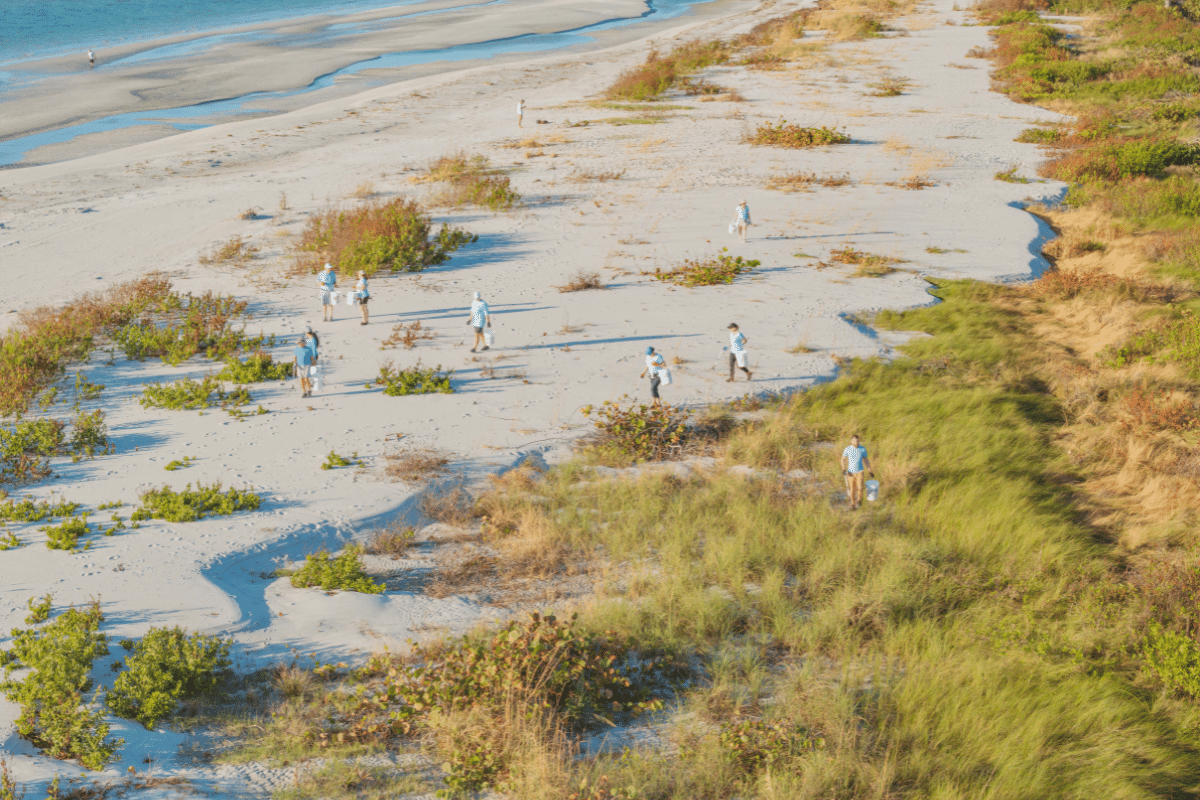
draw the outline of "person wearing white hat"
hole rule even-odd
[[[470,312],[469,324],[473,326],[475,337],[471,351],[473,354],[482,342],[483,344],[482,350],[487,351],[489,347],[484,336],[484,327],[491,327],[490,315],[487,303],[482,300],[480,292],[476,291],[473,296]]]
[[[749,208],[744,198],[735,209],[737,230],[740,239],[744,244],[747,236],[748,228],[751,224]]]
[[[318,274],[317,279],[321,289],[320,296],[323,307],[323,321],[333,321],[334,305],[336,301],[336,290],[337,279],[336,270],[331,264],[326,263],[323,270]]]

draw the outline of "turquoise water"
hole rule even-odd
[[[255,106],[263,101],[294,97],[332,86],[338,77],[370,69],[383,69],[438,62],[452,62],[490,58],[501,54],[542,52],[587,44],[593,40],[589,34],[612,28],[681,16],[692,6],[709,0],[649,0],[649,10],[639,17],[613,19],[572,30],[549,34],[531,34],[447,48],[389,53],[360,61],[319,77],[307,86],[285,92],[257,92],[233,98],[168,109],[117,114],[96,120],[0,142],[0,167],[11,166],[22,160],[26,152],[43,146],[67,142],[79,136],[145,125],[169,125],[181,131],[198,129],[242,116],[268,115],[278,112]],[[137,57],[152,58],[155,51],[188,55],[213,44],[202,39],[143,51]],[[221,39],[244,34],[222,34],[206,39]],[[491,0],[485,4],[501,3],[507,0]],[[371,26],[382,22],[363,23]],[[180,51],[184,46],[194,49]]]
[[[1,0],[0,5],[0,67],[16,62],[69,53],[85,54],[89,46],[103,55],[103,48],[195,32],[219,30],[259,22],[326,13],[343,13],[411,4],[416,0],[220,0]]]

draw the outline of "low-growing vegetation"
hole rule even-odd
[[[55,457],[69,457],[74,461],[113,453],[116,449],[109,439],[107,425],[103,411],[84,412],[77,407],[76,414],[72,420],[69,437],[67,423],[60,419],[44,418],[17,422],[12,428],[0,429],[0,484],[21,485],[43,480],[52,474],[51,459]]]
[[[800,171],[798,172],[773,175],[766,184],[765,188],[788,192],[809,189],[813,186],[836,188],[852,184],[848,173],[837,175],[830,175],[820,176],[810,171]]]
[[[151,730],[161,720],[175,713],[181,700],[198,698],[211,694],[228,673],[231,665],[229,654],[232,641],[196,632],[189,636],[182,628],[152,628],[139,640],[122,640],[120,644],[128,653],[124,666],[106,697],[106,704],[118,716],[136,720]]]
[[[374,384],[383,386],[383,394],[390,396],[402,396],[433,393],[454,393],[451,381],[453,370],[443,371],[441,365],[426,368],[419,360],[416,365],[406,368],[394,368],[390,362],[381,365],[379,377],[375,379]]]
[[[830,253],[830,262],[855,266],[854,277],[881,277],[892,273],[897,270],[891,265],[902,262],[902,259],[856,250],[850,247],[833,248]]]
[[[414,349],[419,341],[429,341],[435,338],[436,333],[423,325],[420,319],[407,324],[401,322],[394,325],[391,334],[381,342],[381,349],[393,348],[400,346],[406,349]]]
[[[775,123],[762,123],[752,134],[747,134],[744,141],[750,144],[797,149],[818,146],[848,144],[852,141],[850,136],[841,130],[825,127],[804,127],[782,119]]]
[[[276,363],[270,354],[259,350],[242,359],[234,358],[227,360],[224,368],[216,374],[215,379],[241,384],[271,381],[282,381],[292,377],[292,365],[288,363]]]
[[[227,391],[221,382],[212,376],[207,376],[201,382],[188,378],[180,379],[171,384],[154,383],[146,385],[139,401],[143,408],[159,408],[175,410],[195,410],[219,406],[226,410],[235,409],[253,402],[253,398],[248,389],[240,386]]]
[[[439,183],[444,186],[434,197],[434,204],[457,207],[465,205],[478,205],[493,211],[508,211],[520,204],[520,195],[511,187],[511,179],[499,170],[491,168],[486,157],[479,155],[470,156],[461,152],[455,152],[436,159],[430,164],[423,174],[414,180]]]
[[[207,517],[229,515],[242,511],[258,510],[262,499],[253,492],[231,488],[222,492],[220,481],[209,485],[197,483],[194,491],[190,483],[181,491],[174,491],[169,485],[140,494],[141,506],[132,513],[131,520],[137,522],[153,519],[160,519],[171,522],[186,522],[199,520]]]
[[[331,450],[326,457],[325,461],[321,465],[321,470],[328,470],[350,466],[357,466],[362,467],[363,463],[358,457],[357,451],[348,458],[342,456]]]
[[[316,274],[325,263],[331,263],[343,274],[353,274],[360,269],[370,276],[380,272],[416,272],[447,262],[454,251],[477,240],[478,236],[445,223],[435,232],[431,217],[419,203],[401,198],[388,201],[373,201],[352,209],[329,208],[310,217],[298,244],[294,271],[299,274]]]
[[[593,421],[594,431],[587,440],[588,451],[601,462],[621,464],[678,459],[687,451],[695,436],[695,432],[688,424],[691,413],[688,409],[664,403],[656,405],[638,404],[623,405],[613,401],[605,401],[599,406],[583,406],[581,413]]]
[[[656,268],[652,275],[654,279],[688,287],[730,284],[740,275],[751,272],[762,263],[758,260],[729,255],[728,248],[723,248],[720,253],[712,256],[685,260],[678,266],[666,271]]]
[[[291,585],[298,588],[319,588],[326,591],[351,591],[369,594],[379,594],[386,590],[386,586],[371,579],[363,570],[361,559],[362,548],[356,545],[347,545],[337,557],[324,548],[308,555],[303,565],[290,574]]]
[[[608,288],[598,271],[578,270],[570,279],[566,284],[554,286],[560,293],[564,293]]]
[[[243,267],[256,257],[261,248],[252,244],[240,235],[235,234],[228,240],[215,246],[209,253],[199,256],[198,260],[200,264],[207,266],[213,265]],[[242,219],[257,219],[257,211],[249,210],[242,215]],[[245,213],[254,214],[248,218]]]
[[[444,473],[450,461],[450,455],[438,450],[429,448],[414,448],[384,453],[385,466],[384,474],[393,480],[412,482],[432,479]]]

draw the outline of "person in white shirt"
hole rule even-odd
[[[470,312],[469,324],[473,326],[475,337],[474,343],[470,352],[474,353],[482,341],[484,351],[489,349],[484,336],[484,326],[491,328],[490,313],[487,303],[481,299],[481,294],[477,290],[474,294]]]
[[[358,280],[355,286],[355,290],[358,294],[358,302],[360,306],[362,317],[361,325],[366,325],[369,323],[368,302],[370,296],[368,280],[364,271],[360,270],[357,274]]]
[[[88,53],[88,57],[90,66],[93,67],[95,66],[95,58],[93,50],[89,48]]]
[[[523,128],[523,113],[525,105],[524,101],[525,100],[521,99],[518,104],[518,126]]]
[[[658,391],[661,383],[661,375],[666,369],[665,360],[661,354],[656,352],[653,347],[647,347],[645,351],[645,358],[646,367],[639,377],[644,378],[649,371],[650,377],[650,387],[652,399],[652,405],[656,406],[660,405],[660,399]]]
[[[750,214],[746,200],[743,199],[735,209],[737,231],[741,241],[745,243],[749,226],[751,225]]]
[[[745,351],[745,346],[748,342],[748,338],[741,333],[736,323],[732,323],[726,327],[730,332],[730,338],[729,377],[726,382],[735,382],[735,368],[740,368],[746,375],[748,381],[752,379],[752,375],[747,366],[747,355]]]

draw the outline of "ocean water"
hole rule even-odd
[[[257,106],[262,102],[304,95],[333,85],[338,77],[353,74],[367,69],[392,68],[437,62],[456,62],[490,58],[504,54],[534,53],[583,46],[593,41],[592,34],[608,29],[682,16],[692,7],[712,0],[647,0],[648,9],[639,16],[612,19],[578,28],[554,33],[529,34],[439,49],[392,52],[361,60],[319,77],[306,86],[287,91],[251,93],[237,97],[154,111],[127,112],[0,141],[0,169],[17,165],[29,151],[48,145],[64,143],[85,135],[149,125],[167,125],[178,131],[194,130],[231,119],[279,113]],[[150,59],[185,57],[232,38],[260,36],[252,32],[234,34],[218,33],[181,43],[150,48],[109,65]],[[393,24],[406,16],[403,12],[391,18],[363,23],[336,24],[326,27],[338,29],[330,35],[347,34],[349,28]],[[324,10],[368,7],[336,0],[319,6]],[[483,0],[454,7],[459,8],[506,3],[510,0]],[[392,7],[421,2],[417,0],[399,3],[394,1],[369,7]],[[449,9],[415,12],[407,16],[443,13]],[[46,0],[48,6],[60,1],[75,5],[77,0]],[[247,7],[252,5],[251,0],[231,0]],[[151,37],[132,34],[139,42]],[[151,0],[131,5],[155,5]],[[5,73],[0,71],[0,86],[4,83]],[[300,7],[301,2],[287,7]]]
[[[215,30],[280,19],[328,13],[342,13],[413,4],[417,0],[237,0],[1,0],[0,5],[0,66],[67,53],[84,53],[89,47],[97,49],[190,33]]]

